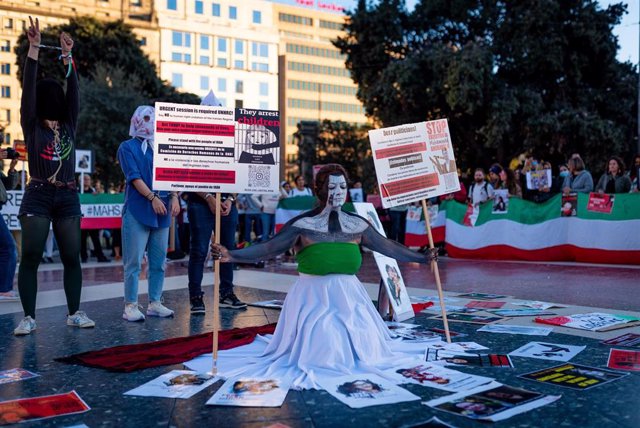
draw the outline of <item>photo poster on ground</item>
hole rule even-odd
[[[75,154],[76,162],[75,169],[75,173],[82,173],[89,174],[93,173],[93,160],[94,162],[93,150],[76,149]]]
[[[458,191],[460,187],[448,123],[446,118],[432,121],[409,124],[369,131],[369,138],[373,154],[375,168],[383,207],[387,208],[418,201]]]
[[[157,102],[155,106],[155,123],[153,189],[157,190],[260,194],[279,192],[280,144],[279,139],[280,118],[278,111],[241,108],[234,109],[214,106],[193,105]]]
[[[382,279],[382,287],[386,293],[389,303],[393,310],[393,321],[400,322],[412,318],[415,316],[408,293],[397,262],[396,260],[376,252],[372,252]],[[356,213],[368,220],[381,235],[386,236],[385,232],[379,219],[375,207],[370,203],[353,203]],[[388,309],[379,298],[379,308],[386,314]]]

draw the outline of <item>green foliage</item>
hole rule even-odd
[[[77,137],[78,148],[93,149],[95,153],[96,167],[95,175],[101,179],[107,185],[117,185],[123,178],[122,172],[118,166],[117,157],[117,150],[121,142],[128,139],[130,118],[137,107],[150,103],[139,92],[140,82],[134,77],[129,76],[122,68],[116,68],[104,63],[98,63],[90,79],[83,79],[80,83],[80,102],[81,108],[78,122]]]
[[[346,65],[358,87],[358,97],[363,103],[368,114],[385,126],[448,117],[458,161],[467,167],[486,166],[492,161],[506,162],[514,155],[528,150],[543,158],[558,161],[578,151],[595,172],[602,168],[603,159],[612,154],[629,156],[636,146],[637,112],[637,76],[633,65],[616,61],[617,40],[611,32],[627,8],[619,3],[602,10],[595,1],[577,0],[502,1],[498,0],[421,0],[410,13],[399,0],[381,0],[375,3],[360,0],[345,28],[347,34],[333,43],[347,56]]]
[[[371,193],[376,186],[375,171],[367,133],[371,128],[367,126],[357,127],[347,122],[324,120],[317,129],[317,136],[305,140],[300,132],[296,133],[296,138],[299,142],[299,161],[304,165],[319,165],[331,163],[337,163],[343,166],[349,175],[351,181],[360,180],[366,192]],[[300,167],[303,172],[312,173],[308,168]],[[310,184],[311,175],[306,178]]]
[[[78,148],[93,148],[96,152],[96,176],[106,184],[116,184],[123,179],[121,170],[116,166],[116,153],[119,143],[127,139],[130,117],[137,106],[145,104],[152,105],[156,101],[196,104],[200,104],[200,98],[193,94],[180,92],[159,78],[154,65],[141,49],[139,43],[130,27],[121,21],[100,21],[90,17],[72,18],[69,23],[41,29],[42,45],[59,46],[59,35],[61,31],[68,32],[74,39],[73,57],[80,80],[80,111],[77,135]],[[60,51],[41,48],[39,57],[38,78],[51,77],[63,82],[66,71],[58,57]],[[28,50],[28,43],[25,33],[19,39],[15,51],[17,57],[18,77],[22,83],[22,73]]]

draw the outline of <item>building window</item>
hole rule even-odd
[[[259,108],[262,110],[268,110],[268,102],[262,101],[260,102],[259,103]]]
[[[10,52],[10,41],[6,40],[2,40],[1,42],[0,40],[0,51],[5,52]]]
[[[343,25],[345,25],[341,22],[329,21],[323,20],[321,19],[319,23],[320,27],[320,28],[324,28],[333,30],[342,31],[343,29]]]
[[[262,21],[261,16],[261,11],[254,10],[253,13],[253,23],[256,24],[261,24]]]
[[[221,15],[221,8],[219,3],[212,3],[212,16],[216,17],[220,17]]]
[[[195,13],[198,14],[203,14],[204,12],[203,7],[204,9],[203,1],[201,0],[195,0]]]
[[[7,109],[3,111],[5,111],[5,119],[3,119],[7,122],[11,122],[11,110]]]
[[[183,85],[183,77],[182,73],[174,73],[173,72],[171,82],[172,80],[172,85],[177,88],[181,88]]]
[[[205,35],[201,35],[200,38],[200,48],[202,49],[206,49],[206,50],[210,49],[210,47],[209,36]]]
[[[234,49],[236,54],[244,54],[244,42],[241,40],[235,40],[235,45]]]
[[[200,89],[203,90],[208,90],[210,89],[209,82],[209,77],[207,76],[201,76],[200,79]]]
[[[210,57],[205,55],[201,55],[199,58],[199,63],[202,65],[209,65],[210,63]]]
[[[172,55],[172,61],[176,62],[191,63],[191,56],[192,55],[183,53],[177,52],[173,52]]]
[[[139,41],[140,46],[146,46],[147,44],[147,38],[145,37],[141,37],[141,39]]]
[[[218,58],[217,61],[217,66],[222,67],[227,67],[227,59],[225,58]]]
[[[226,78],[219,78],[218,81],[218,92],[226,92],[227,88],[227,82]]]
[[[266,43],[252,42],[252,55],[267,58],[268,56],[268,44]]]
[[[167,0],[167,9],[170,10],[177,10],[177,0]]]
[[[236,20],[237,18],[237,7],[233,6],[229,6],[229,19]]]
[[[342,60],[346,59],[346,56],[341,54],[338,50],[334,49],[319,48],[303,45],[286,43],[286,49],[287,53],[293,53],[314,56],[330,58],[338,59]]]
[[[1,97],[4,98],[10,98],[11,96],[11,90],[10,86],[2,86],[1,89]]]
[[[235,83],[235,92],[238,93],[243,93],[243,81],[241,80],[236,80]]]
[[[237,69],[244,69],[244,61],[242,60],[235,60],[234,63],[234,68]]]
[[[236,100],[235,103],[235,108],[243,108],[243,100]]]
[[[172,40],[173,46],[184,47],[190,47],[191,45],[190,40],[191,42],[191,35],[192,34],[183,32],[173,31],[172,34]]]
[[[268,63],[254,62],[252,62],[251,67],[252,71],[265,72],[269,72],[269,67]]]
[[[6,63],[0,65],[0,73],[4,75],[10,75],[10,64]]]
[[[279,13],[279,20],[283,22],[287,22],[302,25],[309,26],[313,26],[313,19],[311,18],[295,15],[283,13]]]
[[[218,51],[221,52],[226,52],[227,50],[227,39],[225,38],[219,38],[218,41]]]
[[[10,133],[5,133],[4,136],[4,143],[8,145],[9,144],[11,144],[11,137]]]
[[[259,92],[260,96],[268,96],[269,94],[269,87],[267,82],[260,82],[259,87]]]
[[[7,29],[13,29],[13,19],[11,18],[5,18],[4,23],[4,28]]]
[[[226,108],[227,104],[226,98],[218,98],[219,101],[221,106]]]

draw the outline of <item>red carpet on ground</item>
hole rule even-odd
[[[199,355],[212,352],[212,332],[198,335],[168,339],[154,342],[113,347],[95,351],[91,351],[55,359],[55,361],[71,364],[75,364],[104,369],[115,372],[130,372],[148,368],[181,363],[194,358]],[[276,323],[263,326],[231,329],[219,332],[219,350],[229,349],[251,343],[257,335],[271,334],[275,331]]]

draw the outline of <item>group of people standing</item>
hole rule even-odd
[[[38,20],[30,19],[27,37],[30,45],[23,78],[23,94],[21,106],[21,122],[29,155],[30,182],[25,191],[19,214],[22,232],[22,254],[18,278],[18,287],[25,316],[13,332],[18,336],[27,335],[36,329],[35,313],[37,286],[37,273],[50,226],[57,241],[64,270],[64,288],[68,308],[67,325],[81,328],[95,327],[95,322],[79,309],[82,283],[80,259],[81,250],[80,205],[74,177],[75,155],[75,135],[78,112],[78,82],[74,67],[69,68],[66,93],[58,82],[52,79],[36,80],[41,39]],[[129,134],[131,138],[121,144],[118,151],[118,159],[126,180],[125,199],[122,222],[122,235],[124,278],[124,308],[122,317],[128,321],[142,321],[145,317],[138,304],[138,285],[142,262],[146,254],[148,262],[149,301],[145,316],[170,317],[174,312],[162,304],[162,294],[170,219],[181,211],[176,193],[170,192],[156,192],[152,190],[153,153],[154,147],[154,107],[140,105],[132,115]],[[192,246],[194,250],[189,269],[190,291],[197,296],[202,278],[202,265],[207,252],[213,223],[213,216],[205,217],[204,225],[193,236]],[[65,65],[72,65],[73,39],[63,32],[60,36],[61,58]],[[191,211],[214,206],[214,195],[192,194]],[[223,273],[222,300],[236,300],[232,289],[232,266],[230,279]],[[227,195],[223,205],[223,218],[233,221],[233,198]],[[7,272],[7,283],[12,284],[14,276]],[[193,214],[192,221],[197,221],[204,216]],[[13,164],[9,174],[11,179],[15,174]],[[15,255],[15,248],[5,250]],[[223,227],[224,231],[236,229]]]
[[[585,162],[579,154],[574,153],[567,162],[557,165],[555,169],[549,161],[539,161],[530,155],[526,156],[522,165],[516,165],[515,169],[505,168],[498,164],[493,164],[489,169],[488,176],[483,168],[475,168],[473,180],[468,189],[467,201],[472,205],[476,206],[494,197],[495,189],[506,189],[510,197],[517,197],[539,203],[545,202],[556,194],[583,193],[595,192],[612,194],[617,193],[631,193],[640,191],[640,184],[637,179],[640,172],[640,154],[634,158],[634,163],[630,171],[626,171],[625,164],[620,156],[610,156],[606,163],[605,170],[596,183],[591,174],[586,168]],[[551,183],[542,183],[536,188],[528,188],[527,183],[526,173],[545,171],[553,171]]]

